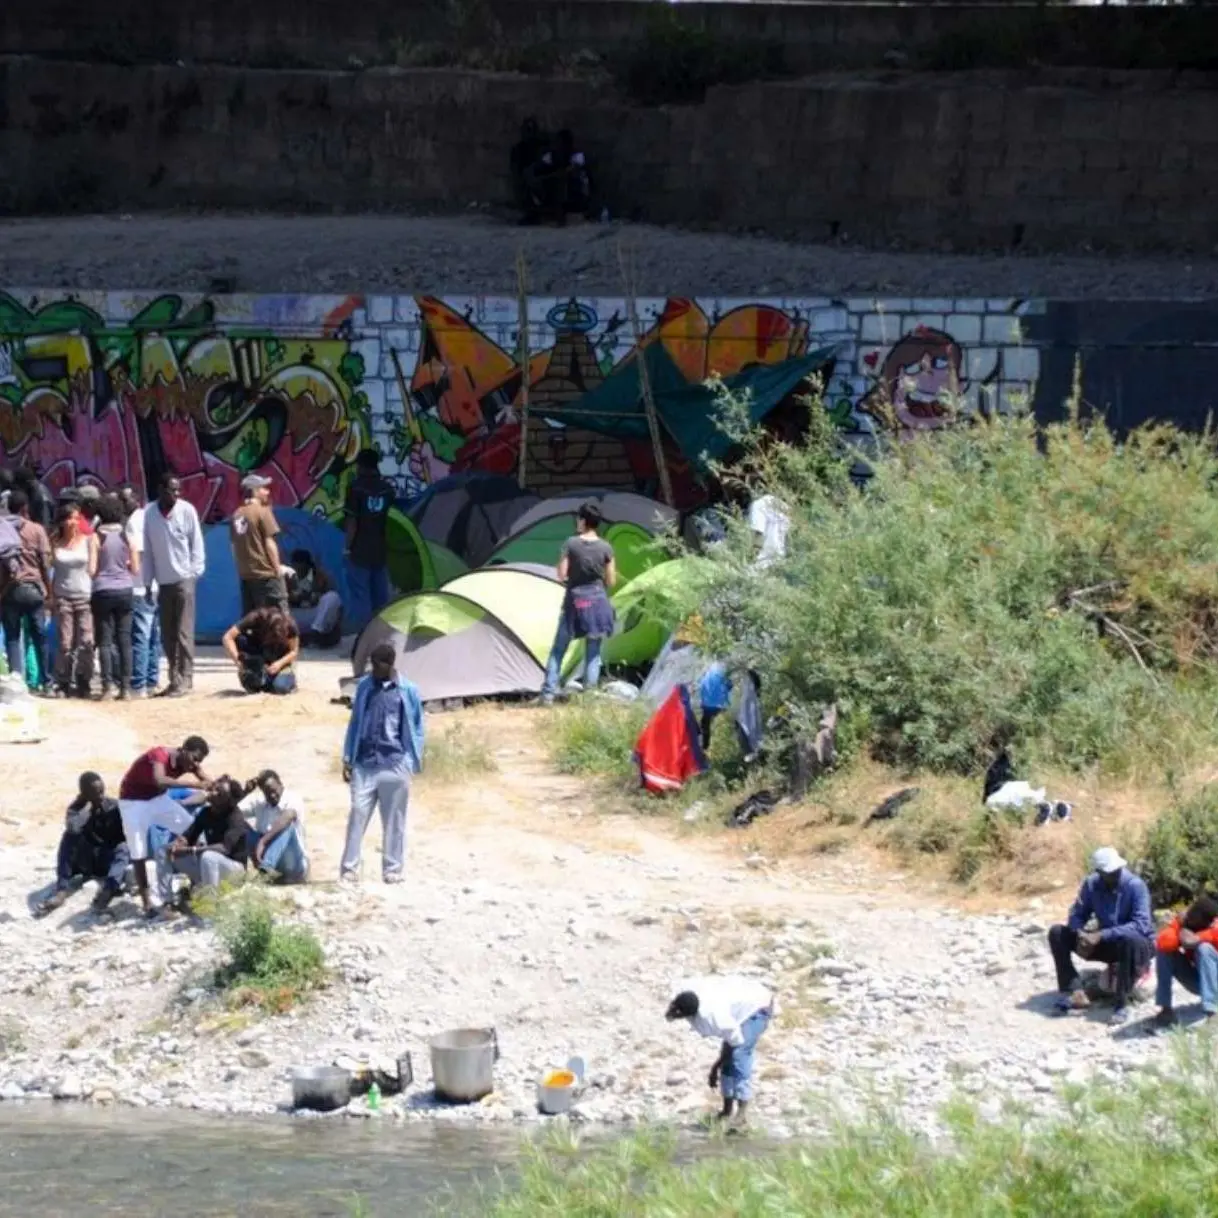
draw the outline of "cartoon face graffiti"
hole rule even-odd
[[[862,409],[886,421],[901,434],[939,429],[956,418],[965,384],[962,376],[963,354],[961,347],[949,334],[926,327],[919,327],[895,343],[884,359],[877,384],[860,404]]]

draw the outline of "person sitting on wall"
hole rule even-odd
[[[1063,1013],[1089,1006],[1071,955],[1115,965],[1114,1008],[1110,1022],[1119,1025],[1128,1021],[1128,997],[1156,953],[1149,891],[1144,881],[1128,869],[1125,861],[1114,847],[1100,847],[1092,854],[1092,873],[1082,883],[1065,925],[1054,925],[1049,932],[1049,945],[1056,966],[1059,994],[1057,1009]],[[1093,931],[1086,928],[1093,917],[1097,925]]]
[[[293,615],[301,632],[301,645],[322,649],[332,649],[341,641],[343,608],[341,598],[328,573],[315,563],[311,554],[303,549],[292,552],[289,598],[294,611]]]
[[[300,631],[291,615],[276,608],[262,608],[245,615],[226,632],[222,640],[223,648],[237,668],[240,684],[247,693],[289,694],[296,689],[296,677],[292,667],[298,657],[301,641]]]
[[[80,774],[78,782],[78,795],[69,803],[57,857],[55,891],[36,907],[35,916],[44,917],[64,904],[78,880],[97,879],[101,882],[92,903],[93,912],[102,913],[122,888],[130,862],[118,801],[107,796],[102,778],[93,771]]]
[[[245,784],[246,794],[240,805],[242,815],[253,819],[256,839],[251,856],[254,868],[282,883],[305,883],[308,877],[309,863],[306,847],[303,800],[294,792],[285,788],[280,776],[273,770],[266,769]]]
[[[573,133],[569,128],[557,132],[552,150],[543,155],[543,164],[549,164],[553,177],[553,197],[555,218],[559,224],[565,223],[567,216],[576,214],[591,218],[592,202],[592,184],[585,154],[576,147]]]

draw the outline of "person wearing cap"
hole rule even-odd
[[[720,1053],[709,1074],[707,1085],[720,1090],[723,1100],[720,1120],[735,1118],[740,1125],[746,1122],[748,1105],[753,1097],[752,1079],[755,1047],[777,1010],[772,992],[756,979],[731,975],[705,977],[682,982],[668,1005],[665,1018],[670,1022],[685,1020],[696,1033],[721,1042]]]
[[[1145,973],[1156,952],[1149,891],[1144,881],[1128,869],[1127,863],[1113,847],[1101,847],[1092,855],[1092,873],[1083,882],[1065,924],[1051,927],[1048,943],[1056,966],[1059,995],[1056,1005],[1061,1012],[1085,1008],[1089,1002],[1079,986],[1079,976],[1071,956],[1114,965],[1114,1010],[1110,1022],[1121,1025],[1128,1019],[1128,999],[1138,979]],[[1086,929],[1093,918],[1098,926],[1093,930]]]
[[[276,539],[280,531],[271,506],[271,479],[251,472],[241,482],[245,502],[233,515],[230,522],[231,545],[240,581],[243,616],[259,609],[274,608],[286,613],[288,609],[288,598]]]

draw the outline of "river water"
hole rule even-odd
[[[512,1167],[520,1145],[519,1131],[499,1133],[482,1128],[329,1118],[313,1120],[215,1118],[156,1110],[103,1110],[38,1103],[0,1105],[0,1210],[2,1218],[65,1214],[124,1215],[128,1218],[267,1218],[290,1215],[312,1218],[376,1218],[429,1213],[432,1205],[475,1194],[479,1185],[494,1187],[498,1172]]]

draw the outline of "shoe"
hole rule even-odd
[[[121,701],[126,701],[130,699],[132,692],[125,688],[121,688],[116,695],[116,700]]]
[[[383,882],[388,885],[394,885],[403,883],[405,878],[402,874],[383,875]]]
[[[1147,1030],[1152,1035],[1168,1031],[1178,1025],[1178,1019],[1172,1009],[1161,1009],[1150,1023]]]
[[[68,900],[69,890],[60,888],[35,906],[34,917],[43,918],[62,906]]]
[[[102,914],[106,912],[111,902],[119,890],[107,882],[101,886],[91,902],[91,909],[96,914]]]
[[[103,685],[98,695],[98,699],[101,701],[109,700],[115,696],[115,691],[113,687],[108,685]]]
[[[1037,808],[1036,815],[1034,819],[1034,825],[1038,827],[1043,826],[1048,823],[1052,816],[1053,808],[1048,802],[1043,801],[1037,804]]]
[[[1053,816],[1056,821],[1061,822],[1067,822],[1072,820],[1072,805],[1065,801],[1056,801],[1053,806]]]
[[[1121,1027],[1128,1023],[1130,1018],[1130,1013],[1127,1005],[1123,1005],[1114,1009],[1108,1019],[1109,1026],[1114,1027]]]
[[[355,887],[360,884],[360,877],[358,873],[353,871],[340,871],[339,884],[344,886]]]

